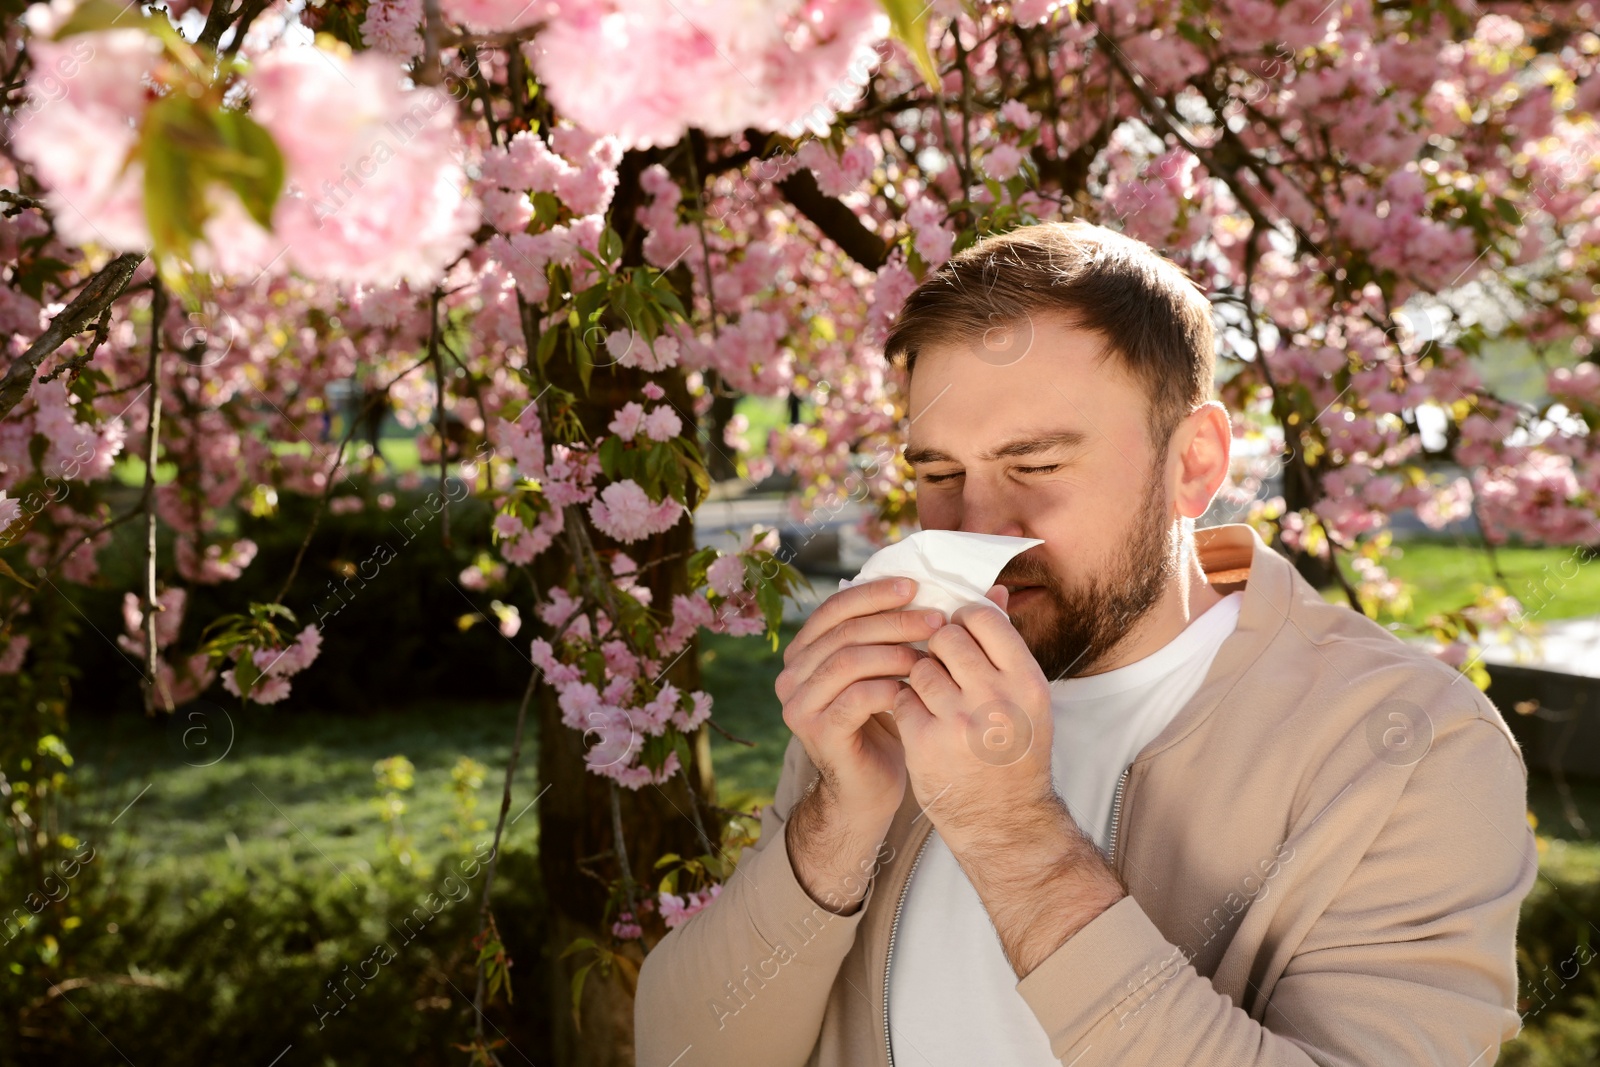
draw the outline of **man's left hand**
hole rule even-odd
[[[904,749],[910,785],[931,820],[954,853],[985,838],[991,844],[1013,836],[1048,812],[1060,810],[1051,775],[1053,729],[1049,685],[1026,644],[1005,613],[1007,590],[997,585],[987,594],[1000,610],[977,604],[961,608],[928,639],[929,654],[913,667],[893,709]]]

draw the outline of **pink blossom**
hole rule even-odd
[[[664,389],[654,381],[650,381],[643,386],[642,391],[646,398],[654,400],[660,400],[665,394]]]
[[[639,433],[645,418],[643,406],[636,402],[629,402],[622,407],[608,425],[608,429],[622,439],[630,441]]]
[[[24,661],[28,650],[31,644],[31,640],[27,635],[13,634],[7,641],[0,653],[0,675],[13,675],[19,671]]]
[[[388,285],[402,279],[430,285],[446,265],[466,248],[477,222],[455,146],[455,105],[444,92],[427,86],[401,88],[402,71],[392,58],[371,51],[348,57],[314,47],[281,46],[260,56],[250,76],[251,114],[273,137],[285,157],[291,193],[280,198],[273,215],[274,245],[281,245],[297,270],[310,277]]]
[[[673,725],[682,733],[691,733],[701,725],[709,717],[712,705],[712,698],[705,692],[698,690],[691,692],[692,711],[687,713],[680,710],[672,716]]]
[[[852,64],[870,66],[870,43],[882,37],[888,25],[877,5],[866,0],[843,0],[807,5],[802,12],[785,5],[730,3],[726,0],[686,0],[681,8],[645,0],[567,0],[529,47],[532,62],[558,111],[588,129],[613,134],[627,147],[674,144],[690,126],[716,136],[735,134],[753,126],[761,129],[827,127],[833,105],[860,92],[849,78]]]
[[[639,676],[639,660],[622,640],[612,640],[604,643],[601,647],[607,670],[617,676],[632,680]]]
[[[589,512],[591,519],[600,530],[616,540],[629,543],[663,532],[675,525],[684,512],[683,505],[669,497],[653,503],[643,488],[630,478],[607,486],[591,504]]]
[[[579,682],[562,689],[558,697],[558,705],[561,709],[563,723],[573,729],[584,730],[587,725],[587,716],[601,707],[602,703],[599,692],[591,683]]]
[[[708,584],[714,591],[723,596],[731,596],[745,588],[746,568],[742,559],[735,555],[720,555],[709,567],[707,573]]]
[[[395,56],[403,60],[409,60],[422,54],[424,46],[420,30],[423,19],[423,0],[370,0],[360,28],[362,40],[367,46]]]
[[[676,412],[670,406],[657,406],[651,410],[644,420],[643,427],[646,436],[654,441],[663,442],[676,437],[682,430],[682,423]]]
[[[991,147],[981,161],[985,172],[991,176],[1002,181],[1012,178],[1019,172],[1023,158],[1023,152],[1016,146],[1006,141]]]
[[[0,532],[2,532],[19,518],[22,514],[22,502],[15,498],[8,498],[5,490],[0,490]]]
[[[552,16],[558,6],[549,0],[448,0],[441,0],[440,8],[449,21],[461,24],[478,31],[502,31],[520,29]]]
[[[657,899],[661,914],[668,928],[672,929],[681,925],[694,915],[701,911],[720,894],[722,883],[713,883],[709,889],[690,893],[681,898],[670,893],[660,892]]]
[[[9,131],[18,155],[29,162],[46,189],[45,197],[62,238],[74,245],[98,244],[121,250],[146,250],[151,243],[143,206],[143,163],[128,158],[138,143],[137,127],[150,101],[143,84],[153,76],[160,56],[149,48],[150,37],[140,29],[132,28],[77,35],[58,41],[50,40],[50,27],[59,12],[35,4],[26,15],[35,30],[27,45],[32,67],[27,81],[31,110],[24,113],[27,121]]]
[[[649,736],[658,736],[662,734],[678,709],[679,691],[669,682],[663,684],[658,694],[640,710],[639,721],[640,728]]]
[[[626,770],[629,761],[640,749],[643,739],[627,710],[612,706],[603,705],[586,713],[583,729],[586,741],[592,739],[593,743],[585,754],[585,761],[590,771],[614,777]]]
[[[559,633],[581,606],[581,601],[574,599],[564,587],[556,586],[549,590],[550,603],[537,607],[537,613],[543,622],[553,630]]]

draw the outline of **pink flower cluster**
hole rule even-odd
[[[642,432],[650,441],[665,442],[679,435],[682,431],[682,420],[670,405],[658,405],[646,413],[639,403],[630,401],[621,408],[608,426],[609,430],[624,440],[632,441]]]
[[[458,158],[453,101],[429,87],[402,88],[403,71],[393,58],[372,51],[349,57],[313,46],[278,45],[255,57],[247,83],[250,116],[270,133],[285,161],[288,186],[273,210],[271,233],[256,224],[233,193],[211,189],[205,246],[193,250],[196,266],[236,277],[292,267],[308,277],[358,283],[432,282],[467,246],[478,219]],[[48,189],[47,198],[63,236],[75,244],[144,251],[151,243],[144,204],[140,125],[155,95],[145,89],[165,70],[153,38],[140,29],[117,29],[49,41],[47,33],[65,18],[69,6],[29,8],[34,62],[28,83],[37,111],[16,133],[16,148]],[[71,69],[65,82],[54,72]]]
[[[1497,543],[1505,541],[1511,531],[1529,540],[1558,545],[1592,543],[1596,538],[1597,522],[1593,505],[1584,503],[1582,497],[1600,498],[1600,472],[1592,468],[1583,474],[1583,482],[1570,457],[1535,451],[1527,453],[1522,464],[1479,471],[1476,476],[1478,497],[1486,536]]]
[[[563,723],[592,741],[584,759],[590,770],[635,791],[645,785],[664,783],[682,768],[674,752],[669,752],[658,769],[640,763],[644,738],[661,736],[671,729],[684,734],[693,732],[710,716],[711,698],[701,690],[685,693],[669,682],[658,684],[650,679],[662,673],[662,662],[635,653],[603,614],[595,622],[564,589],[557,588],[537,613],[556,635],[554,645],[540,637],[531,644],[531,659],[557,693]],[[623,566],[613,565],[623,593],[648,604],[648,589],[630,583],[625,556]],[[593,676],[587,659],[594,650],[601,654],[603,676]]]
[[[708,889],[691,892],[682,897],[662,891],[658,895],[660,912],[669,930],[680,926],[694,915],[701,911],[720,894],[722,883],[713,883]]]
[[[298,635],[295,641],[286,647],[256,649],[251,654],[253,664],[261,674],[254,683],[248,695],[249,701],[265,705],[279,702],[289,695],[291,677],[303,670],[316,659],[320,651],[321,633],[315,625],[308,625]],[[221,673],[221,681],[227,691],[236,696],[243,696],[235,679],[235,668],[229,668]]]
[[[871,46],[885,35],[888,20],[873,0],[786,0],[754,5],[738,0],[558,0],[555,14],[528,48],[532,62],[558,111],[584,126],[616,135],[631,147],[674,144],[691,127],[719,137],[752,128],[768,129],[811,124],[809,112],[822,108],[830,121],[833,109],[855,99],[874,63]]]
[[[590,505],[589,514],[596,527],[608,536],[624,543],[631,543],[665,531],[675,525],[686,513],[685,506],[667,495],[659,501],[653,501],[643,487],[631,479],[623,479],[605,487]]]

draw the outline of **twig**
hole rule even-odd
[[[446,548],[451,547],[449,520],[449,500],[447,492],[448,452],[449,443],[446,432],[445,386],[442,359],[440,353],[440,333],[438,311],[441,293],[436,287],[430,302],[430,332],[428,346],[429,358],[434,368],[436,391],[435,420],[436,431],[439,436],[439,493],[441,500],[441,543]]]
[[[418,84],[434,86],[439,85],[442,79],[440,67],[440,38],[444,23],[439,0],[423,0],[423,34],[424,52],[421,58],[421,67],[415,76]]]
[[[86,351],[65,361],[53,371],[39,378],[39,384],[46,384],[55,380],[63,374],[70,372],[69,385],[76,380],[77,376],[92,359],[99,347],[107,340],[111,313],[111,308],[107,307],[96,322],[94,335]]]
[[[620,808],[620,802],[617,784],[614,779],[609,782],[609,798],[614,845],[621,873],[628,912],[637,915],[636,886],[633,876],[626,846]]]
[[[707,723],[728,740],[741,745],[752,748],[757,747],[755,742],[743,739],[731,734],[713,719],[707,718]]]
[[[519,759],[527,711],[542,672],[536,669],[531,674],[519,707],[510,755],[506,769],[501,806],[495,830],[492,849],[486,870],[479,915],[478,936],[482,935],[491,913],[492,893],[503,833],[511,803],[513,784]],[[476,1036],[481,1042],[484,1037],[483,1027],[486,986],[485,970],[481,961],[477,966],[477,978],[474,1002],[476,1021]]]
[[[143,499],[146,514],[145,607],[146,668],[148,673],[146,692],[146,713],[154,715],[159,700],[161,708],[170,713],[174,710],[174,702],[159,674],[159,651],[157,645],[157,613],[162,610],[157,591],[157,554],[158,520],[157,508],[152,506],[158,457],[160,423],[162,410],[161,384],[159,378],[159,357],[161,349],[161,329],[168,302],[164,287],[158,283],[152,290],[148,382],[150,395],[145,460]]]
[[[43,334],[13,362],[0,383],[0,419],[4,419],[26,395],[38,368],[45,358],[99,317],[122,294],[134,272],[145,258],[144,253],[124,253],[111,261],[90,278],[76,297],[56,316]]]

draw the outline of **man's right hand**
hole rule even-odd
[[[939,612],[897,610],[913,597],[916,582],[891,577],[840,591],[821,603],[785,651],[785,667],[774,684],[786,722],[821,775],[791,812],[786,835],[791,862],[807,894],[832,911],[849,914],[866,894],[874,857],[902,801],[907,781],[904,753],[891,714],[896,696],[910,670],[922,655],[906,643],[926,640],[945,621]]]

